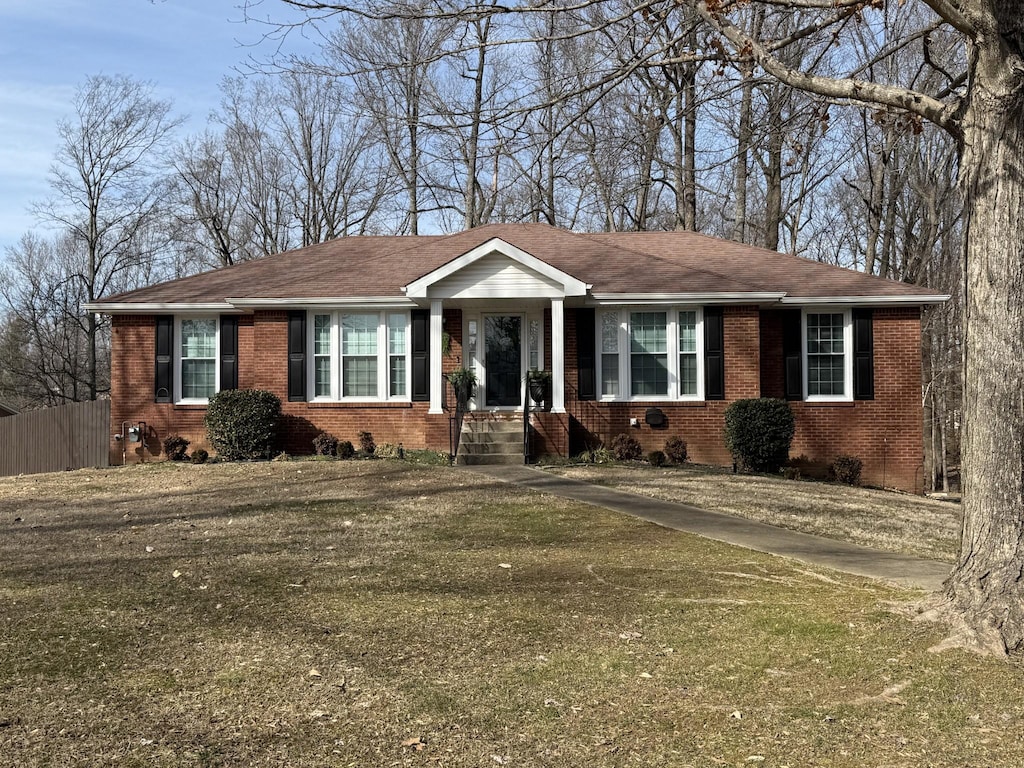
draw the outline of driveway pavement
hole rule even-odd
[[[933,591],[940,589],[951,568],[949,564],[876,550],[850,543],[782,528],[731,515],[709,511],[683,504],[651,498],[554,475],[529,466],[472,466],[465,469],[535,490],[620,512],[670,528],[763,552],[792,558],[816,565],[909,587]]]

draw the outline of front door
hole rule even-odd
[[[484,318],[484,332],[486,385],[485,402],[487,407],[518,407],[522,405],[522,317],[514,315],[491,315]]]

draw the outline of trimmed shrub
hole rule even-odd
[[[829,467],[829,477],[834,480],[848,485],[855,486],[860,485],[863,466],[863,461],[855,457],[845,455],[841,455],[836,458]]]
[[[793,413],[785,400],[770,398],[736,400],[725,412],[725,443],[740,468],[749,471],[776,473],[787,460],[795,428]]]
[[[189,440],[178,435],[168,435],[162,442],[163,451],[167,459],[173,461],[183,461],[187,459],[187,449],[190,444]]]
[[[351,459],[355,454],[355,450],[351,441],[345,440],[337,442],[336,453],[340,459]]]
[[[374,455],[376,449],[376,445],[371,432],[367,431],[361,431],[358,435],[358,439],[361,451],[368,456]]]
[[[664,453],[668,460],[674,464],[681,464],[686,462],[688,458],[688,449],[686,441],[676,435],[667,439],[665,444]]]
[[[199,448],[192,453],[191,460],[191,464],[203,464],[207,462],[209,455],[205,449]]]
[[[626,433],[621,433],[613,439],[610,447],[613,454],[617,461],[624,461],[639,460],[643,454],[642,447],[637,439]]]
[[[223,390],[210,397],[204,421],[210,441],[220,457],[229,460],[270,458],[277,435],[277,428],[281,413],[281,401],[275,394],[262,390]]]
[[[660,450],[655,450],[648,453],[647,458],[648,463],[655,467],[663,467],[667,462],[666,453]]]
[[[314,437],[313,444],[314,454],[318,456],[336,456],[339,439],[327,432],[321,432]]]

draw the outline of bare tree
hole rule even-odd
[[[160,175],[159,156],[180,121],[171,116],[171,104],[155,98],[152,86],[123,76],[92,76],[78,89],[74,101],[74,116],[57,124],[60,143],[50,180],[53,198],[34,207],[38,218],[67,231],[82,249],[82,259],[67,263],[69,278],[81,282],[83,299],[89,302],[109,292],[121,275],[158,255],[142,235],[157,217],[165,188]],[[99,321],[94,313],[88,313],[85,318],[88,362],[87,391],[90,400],[101,393]]]

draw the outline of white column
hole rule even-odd
[[[430,307],[430,351],[429,382],[430,402],[428,414],[439,414],[443,412],[442,407],[443,382],[442,355],[443,315],[441,300],[431,300]]]
[[[565,382],[564,299],[551,299],[551,343],[552,365],[552,413],[565,413]]]

